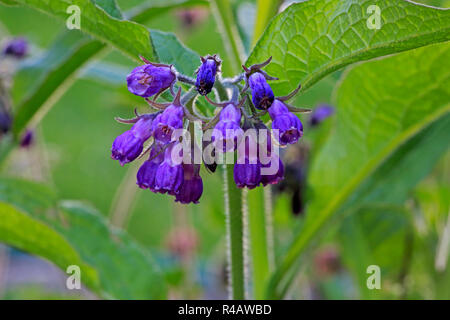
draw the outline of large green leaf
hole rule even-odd
[[[75,80],[82,67],[88,62],[105,47],[101,42],[95,41],[83,36],[77,31],[63,33],[41,59],[21,70],[15,78],[15,92],[24,92],[28,93],[17,107],[13,126],[14,134],[19,135],[27,126],[36,124],[71,85]]]
[[[433,43],[442,42],[450,39],[450,11],[425,6],[402,0],[310,0],[292,5],[274,19],[266,30],[249,57],[247,64],[261,62],[272,56],[272,63],[266,67],[268,73],[281,79],[271,84],[277,94],[284,94],[296,87],[301,82],[305,90],[326,75],[348,64],[418,47]],[[375,12],[367,13],[368,7],[375,4],[381,9],[381,26],[380,30],[367,28],[367,21]]]
[[[334,129],[325,145],[313,161],[309,179],[309,183],[314,197],[308,205],[306,220],[297,234],[271,283],[270,294],[277,296],[284,293],[288,285],[285,278],[298,260],[299,255],[322,228],[335,214],[358,204],[381,202],[390,203],[402,202],[410,189],[427,174],[443,152],[449,148],[450,116],[450,44],[444,44],[426,47],[381,60],[374,61],[352,68],[338,89],[336,100],[338,111]]]
[[[50,49],[38,60],[30,64],[26,64],[15,77],[14,88],[14,94],[19,103],[17,108],[14,125],[14,131],[17,136],[28,126],[34,126],[58,100],[61,96],[72,84],[83,67],[89,62],[102,54],[106,46],[100,42],[81,35],[78,31],[73,30],[64,33],[58,38]],[[147,56],[157,62],[162,62],[173,64],[181,72],[192,75],[199,62],[197,54],[180,43],[176,36],[170,33],[153,30],[151,34],[151,41],[154,45],[154,55]],[[130,19],[144,20],[156,16],[152,9],[155,4],[151,4],[130,15]],[[183,1],[179,3],[166,3],[167,8],[197,3],[197,1]],[[107,5],[109,1],[103,2],[103,8],[113,16],[118,7]],[[159,9],[163,8],[160,3]]]
[[[69,18],[69,14],[65,12],[70,5],[77,5],[81,11],[81,30],[93,36],[101,41],[111,45],[131,58],[137,61],[139,60],[139,55],[145,55],[150,59],[154,59],[153,50],[150,39],[149,31],[143,26],[133,22],[115,18],[105,11],[112,9],[104,3],[102,7],[98,6],[93,2],[88,0],[64,0],[60,1],[48,0],[17,0],[17,2],[29,6],[57,17],[65,21]],[[114,14],[115,10],[110,13]]]
[[[147,250],[141,247],[124,231],[111,227],[103,216],[96,210],[86,205],[72,201],[65,201],[58,206],[56,196],[50,188],[41,184],[24,180],[12,178],[0,178],[0,241],[50,260],[65,271],[68,265],[75,264],[82,267],[82,282],[102,297],[118,299],[157,299],[165,297],[165,288],[162,275],[153,259]],[[91,266],[86,270],[88,279],[84,279],[84,269],[86,265]],[[3,216],[1,211],[3,203],[7,209]],[[14,206],[15,211],[11,211],[10,206]],[[60,212],[56,217],[55,212]],[[40,239],[34,243],[35,239]]]
[[[366,282],[368,275],[366,271],[370,265],[376,265],[380,267],[382,274],[383,283],[394,283],[401,281],[410,258],[411,258],[412,242],[412,230],[411,217],[407,215],[410,213],[402,207],[380,205],[382,206],[370,206],[362,208],[344,220],[339,233],[339,237],[341,244],[343,260],[345,264],[352,272],[356,284],[359,289],[360,298],[364,299],[375,298],[382,299],[392,296],[386,285],[382,286],[381,290],[372,290],[368,289]]]
[[[165,298],[166,291],[163,277],[150,254],[139,245],[123,231],[109,226],[105,218],[96,210],[78,202],[66,201],[61,204],[60,209],[64,221],[57,228],[77,250],[83,259],[97,270],[100,278],[100,284],[104,296],[115,299],[161,299]]]
[[[9,245],[36,255],[40,256],[53,262],[64,271],[71,265],[78,265],[81,270],[81,282],[95,291],[98,290],[98,277],[95,270],[83,262],[78,254],[62,235],[52,229],[43,223],[33,218],[10,204],[0,201],[0,241]]]

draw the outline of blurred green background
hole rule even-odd
[[[136,164],[121,168],[117,162],[110,159],[110,146],[115,137],[126,129],[113,120],[115,116],[129,118],[135,108],[145,108],[142,100],[128,93],[124,79],[121,83],[111,79],[103,79],[86,72],[61,98],[37,127],[35,143],[31,148],[15,150],[3,171],[6,175],[44,182],[57,192],[59,199],[78,199],[89,202],[116,225],[124,229],[141,244],[162,258],[179,254],[177,245],[190,254],[173,264],[171,298],[226,298],[226,291],[223,283],[225,256],[222,178],[220,172],[213,174],[202,172],[205,189],[199,205],[182,206],[175,204],[171,198],[137,188],[134,179]],[[328,234],[316,251],[309,254],[309,259],[290,297],[295,298],[360,298],[351,274],[352,264],[335,240],[343,231],[335,230]],[[151,28],[174,32],[185,45],[202,55],[217,53],[225,57],[225,51],[215,23],[205,7],[199,6],[181,10],[170,10],[145,24]],[[44,52],[65,29],[61,23],[48,16],[28,8],[0,6],[0,39],[22,35],[31,42],[31,53],[27,60],[34,59]],[[434,258],[427,248],[427,241],[436,241],[438,235],[435,231],[419,245],[408,276],[413,278],[407,298],[450,298],[448,282],[436,281],[441,275],[429,271]],[[411,209],[433,213],[432,206],[449,207],[450,182],[449,153],[439,163],[432,174],[418,186],[411,200]],[[88,293],[68,293],[38,281],[39,276],[29,278],[29,283],[9,284],[7,279],[0,282],[0,298],[56,298],[63,297],[80,298],[93,297]],[[278,248],[285,244],[292,231],[290,227],[302,218],[292,214],[290,194],[278,193],[274,196],[275,203],[274,212]],[[332,92],[343,71],[328,76],[296,100],[298,106],[312,108],[321,103],[330,103]],[[254,1],[234,1],[247,48],[251,35],[245,34],[245,24],[253,23],[250,18],[255,6]],[[136,65],[116,51],[110,51],[102,58],[101,62],[114,65],[118,76],[124,75]],[[404,298],[400,280],[390,283],[376,298]],[[326,122],[321,128],[305,132],[304,144],[315,140],[328,129]],[[125,12],[145,1],[135,0],[118,0],[119,7]],[[449,6],[448,1],[418,1],[432,5]],[[401,234],[392,240],[394,245],[405,242],[405,235]],[[13,92],[13,100],[18,99],[24,92]],[[60,272],[56,269],[44,267],[43,272]],[[230,75],[226,62],[223,68],[225,76]],[[180,240],[174,234],[181,234],[187,237]],[[425,214],[425,219],[436,219]],[[55,282],[65,283],[59,277]]]

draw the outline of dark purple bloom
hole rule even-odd
[[[24,148],[27,148],[31,146],[34,140],[34,132],[31,130],[26,130],[25,134],[23,135],[21,140],[20,142],[20,146]]]
[[[315,126],[319,124],[327,118],[334,114],[335,110],[334,107],[324,104],[316,107],[312,113],[310,117],[310,124],[311,126]]]
[[[234,170],[233,174],[235,183],[236,183],[237,187],[242,188],[247,187],[248,189],[252,189],[258,186],[261,182],[261,165],[259,162],[255,163],[250,163],[249,157],[246,157],[244,163],[236,163],[234,166]]]
[[[6,111],[0,110],[0,134],[3,133],[7,133],[11,129],[12,121],[11,115]]]
[[[127,83],[129,91],[134,94],[143,97],[149,97],[160,93],[173,85],[176,80],[176,76],[170,66],[155,64],[145,64],[134,69],[127,77]]]
[[[184,176],[184,180],[176,197],[175,201],[179,202],[183,204],[193,203],[197,203],[201,196],[203,191],[203,184],[201,176],[199,175],[200,165],[196,164],[183,164]]]
[[[271,106],[268,111],[272,119],[272,130],[278,130],[278,136],[275,136],[281,145],[292,144],[296,143],[303,135],[303,127],[301,122],[298,117],[294,114],[290,112],[284,103],[276,99]]]
[[[3,53],[4,55],[8,55],[19,59],[24,57],[27,54],[28,50],[28,43],[25,38],[15,38],[7,43],[3,49]]]
[[[149,114],[140,117],[138,121],[134,124],[132,128],[120,135],[114,140],[111,151],[112,153],[111,157],[116,160],[118,160],[123,167],[123,165],[136,159],[140,155],[143,150],[143,145],[146,140],[152,135],[152,124],[154,116],[155,115]]]
[[[184,110],[182,106],[171,104],[160,114],[156,117],[153,123],[154,136],[156,140],[162,143],[168,143],[173,139],[172,134],[174,130],[183,128],[183,124]]]
[[[237,187],[241,188],[246,187],[252,189],[258,186],[261,182],[261,164],[258,157],[258,145],[253,136],[251,135],[247,135],[244,140],[242,140],[239,146],[238,153],[238,158],[237,162],[234,167],[234,179]],[[244,142],[245,144],[245,151],[244,148]]]
[[[162,145],[155,143],[152,147],[150,154],[149,159],[142,164],[137,173],[137,183],[140,188],[145,189],[149,189],[155,193],[155,179],[157,170],[164,158],[164,152],[162,152]]]
[[[164,160],[158,168],[156,173],[155,180],[155,191],[162,193],[167,193],[171,195],[176,195],[179,191],[183,183],[184,179],[184,174],[183,165],[179,163],[173,158],[172,151],[175,145],[176,144],[171,144],[165,151],[164,156]]]
[[[241,112],[234,104],[231,103],[223,108],[219,116],[219,121],[214,128],[214,131],[212,135],[212,140],[215,141],[216,148],[222,148],[224,152],[228,151],[235,150],[239,141],[243,134],[243,130],[240,126]]]
[[[197,72],[196,85],[197,90],[200,95],[206,95],[211,92],[212,88],[214,84],[216,75],[220,62],[216,60],[216,58],[212,56],[209,56],[206,58],[201,57],[202,63]]]
[[[284,167],[283,163],[279,157],[273,153],[272,157],[272,161],[266,164],[262,164],[260,168],[268,168],[265,170],[270,170],[269,172],[273,171],[273,169],[268,169],[272,166],[277,166],[277,170],[273,173],[269,174],[264,174],[265,172],[263,169],[261,172],[261,183],[265,186],[269,184],[276,184],[283,180],[284,178]],[[274,162],[278,161],[278,164],[274,163]]]
[[[274,94],[271,88],[267,82],[265,77],[261,72],[256,72],[251,74],[248,79],[248,83],[251,89],[252,93],[252,101],[256,108],[263,110],[268,109],[272,104],[274,100]]]

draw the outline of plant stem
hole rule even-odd
[[[244,252],[244,240],[243,228],[242,203],[241,190],[237,188],[233,181],[233,170],[232,165],[224,165],[223,168],[224,175],[225,199],[225,205],[227,240],[228,277],[229,289],[229,295],[231,299],[245,299],[245,285]]]
[[[255,46],[258,40],[267,26],[272,17],[276,15],[278,11],[278,9],[282,2],[281,0],[257,0],[257,15],[255,20],[255,24],[253,32],[252,46]]]
[[[256,188],[248,192],[249,217],[250,235],[250,242],[252,267],[253,293],[255,299],[264,299],[265,294],[270,271],[270,263],[268,233],[266,227],[267,223],[265,213],[264,188]]]
[[[241,68],[241,63],[244,59],[244,47],[242,41],[239,36],[231,6],[228,0],[210,0],[210,7],[218,26],[229,57],[229,61],[232,68],[233,73],[238,73]]]

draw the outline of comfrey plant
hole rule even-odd
[[[133,125],[129,130],[124,132],[114,140],[111,151],[113,159],[118,160],[122,166],[148,154],[148,158],[140,167],[137,174],[137,183],[139,187],[157,193],[165,193],[175,197],[175,201],[185,204],[198,202],[203,192],[203,184],[199,169],[203,163],[210,171],[215,171],[215,165],[222,163],[233,163],[235,152],[236,156],[233,173],[234,181],[237,187],[252,189],[256,187],[279,183],[284,177],[284,166],[279,156],[278,147],[296,143],[303,136],[303,124],[293,112],[306,112],[310,110],[296,108],[286,103],[299,91],[300,86],[287,96],[276,98],[267,80],[278,80],[268,75],[263,69],[272,59],[249,67],[243,66],[244,72],[232,78],[223,79],[219,76],[221,61],[216,55],[201,57],[201,64],[198,69],[196,80],[181,74],[171,65],[153,63],[142,57],[144,65],[136,67],[127,77],[128,91],[143,98],[155,112],[140,115],[136,113],[136,117],[132,119],[116,119],[120,122]],[[194,105],[198,95],[203,96],[216,109],[212,118],[208,118],[196,111]],[[208,96],[216,87],[232,93],[230,101],[214,102]],[[203,153],[199,156],[200,148],[191,137],[195,123],[201,124]],[[157,98],[168,89],[173,97],[173,101],[169,103],[156,102]],[[267,112],[272,120],[272,130],[268,129],[261,119]],[[193,87],[182,96],[182,84]],[[249,89],[252,99],[248,101]],[[179,84],[176,94],[174,87]]]

